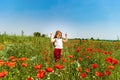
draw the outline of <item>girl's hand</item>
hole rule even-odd
[[[65,37],[67,37],[67,35],[69,34],[65,33]]]
[[[50,36],[52,36],[52,32],[51,31]]]

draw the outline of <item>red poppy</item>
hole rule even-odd
[[[104,75],[108,76],[112,73],[108,70],[106,70],[105,72],[104,70]]]
[[[62,69],[63,67],[63,65],[56,64],[54,67],[57,69]]]
[[[45,55],[49,52],[44,51],[43,54]]]
[[[30,77],[28,77],[27,80],[34,80]]]
[[[87,74],[86,73],[82,73],[81,72],[80,77],[85,78],[86,78]]]
[[[72,55],[67,56],[72,59],[73,58],[75,57]]]
[[[81,69],[83,68],[79,67],[76,69],[80,72],[83,70]]]
[[[112,62],[113,65],[117,65],[118,64],[118,60],[117,59],[113,59]]]
[[[98,64],[94,63],[96,64],[92,64],[92,68],[94,69],[98,67]]]
[[[99,77],[102,77],[104,75],[100,72],[96,72],[95,75]]]
[[[108,66],[108,69],[112,69],[110,70],[114,69],[114,66]]]
[[[79,53],[80,52],[80,48],[79,45],[76,49],[76,52]]]
[[[113,57],[107,57],[109,58],[105,58],[105,61],[110,64],[111,64],[113,59],[111,58]]]
[[[29,58],[23,57],[19,59],[19,60],[23,62],[27,60]]]
[[[63,63],[64,62],[68,62],[68,60],[63,57],[62,58]]]
[[[25,63],[22,63],[21,65],[22,67],[26,67],[29,66]]]
[[[94,52],[92,48],[87,48],[86,50],[91,53],[93,53]]]
[[[38,64],[40,65],[36,65],[35,64],[34,69],[38,69],[42,68],[42,64]]]
[[[106,51],[107,52],[104,52],[102,53],[106,55],[110,53]]]
[[[47,73],[48,72],[52,72],[54,70],[50,67],[49,67],[45,69]]]
[[[88,59],[92,58],[90,56],[86,56],[87,60]]]
[[[9,59],[11,60],[15,58],[14,56],[10,56]]]
[[[15,67],[16,62],[6,62],[6,65],[12,68],[13,67]]]
[[[89,70],[91,69],[87,68],[84,70],[89,73],[91,71]]]
[[[42,70],[39,70],[36,76],[36,78],[40,78],[40,79],[44,78],[45,74],[46,73]]]
[[[79,53],[80,51],[79,47],[78,49],[77,47],[76,52]]]
[[[2,78],[7,75],[7,71],[4,71],[0,72],[0,78]]]
[[[80,61],[82,61],[84,59],[80,57],[80,58],[77,59]]]

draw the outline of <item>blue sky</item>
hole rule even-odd
[[[0,33],[2,33],[6,32],[9,34],[21,34],[22,29],[26,35],[33,35],[34,32],[38,32],[43,33],[49,35],[50,31],[51,32],[55,33],[56,30],[60,30],[63,32],[63,36],[64,38],[64,33],[68,32],[68,37],[71,38],[90,38],[92,37],[96,39],[98,38],[101,39],[113,39],[115,40],[119,38],[120,36],[120,4],[120,0],[0,0]]]

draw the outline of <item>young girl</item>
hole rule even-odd
[[[62,32],[58,30],[57,30],[55,34],[54,38],[52,38],[52,33],[50,33],[50,36],[51,42],[55,43],[54,44],[55,49],[54,47],[54,52],[55,62],[56,62],[60,59],[62,50],[63,48],[63,42],[67,42],[68,41],[67,34],[66,32],[65,37],[65,39],[62,38]]]

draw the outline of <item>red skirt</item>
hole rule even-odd
[[[61,55],[61,50],[63,49],[59,49],[55,48],[54,51],[54,55],[55,61],[56,63],[59,59],[60,61]]]

